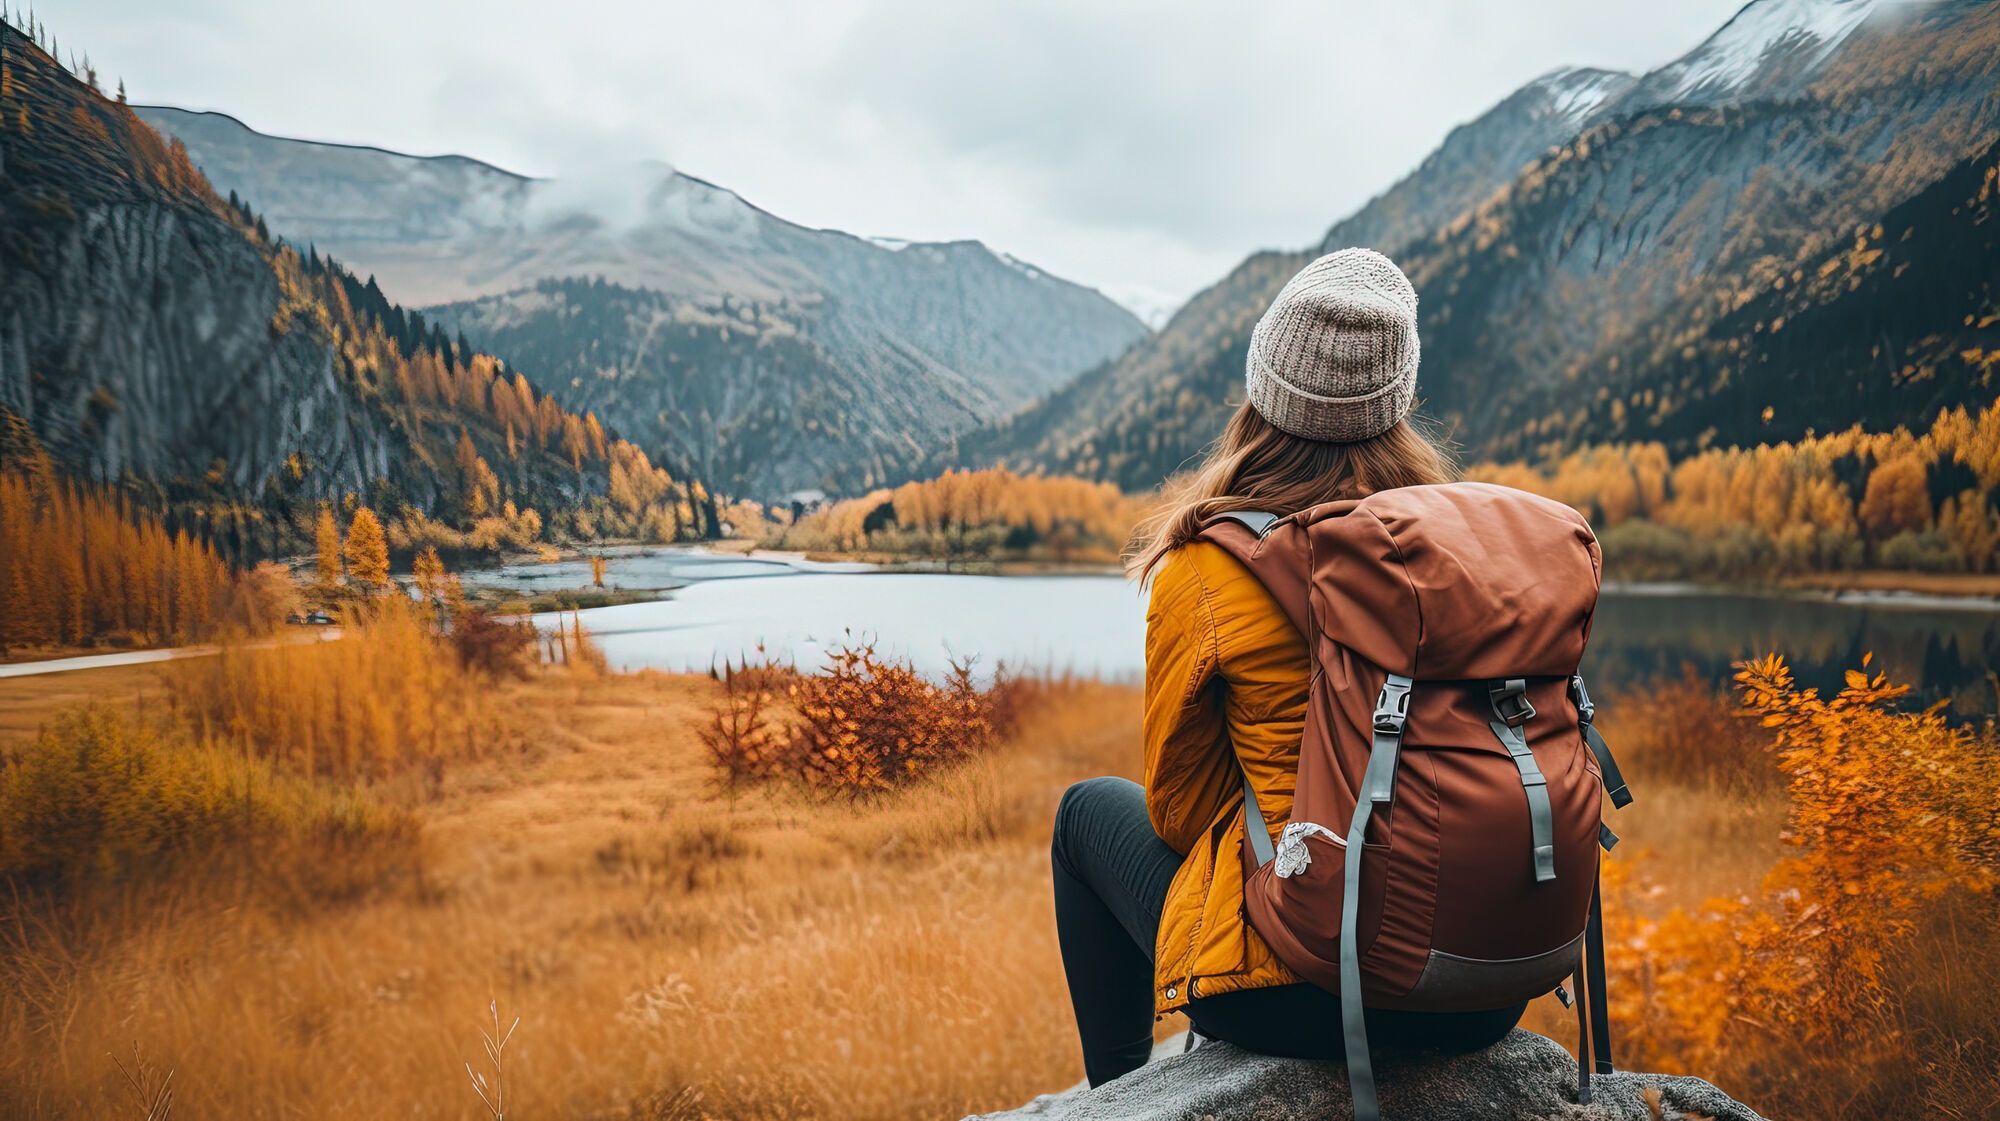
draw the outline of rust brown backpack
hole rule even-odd
[[[1364,1007],[1443,1011],[1499,1009],[1552,991],[1570,1005],[1564,979],[1574,977],[1579,992],[1579,1100],[1589,1101],[1589,1073],[1612,1070],[1604,987],[1597,859],[1617,838],[1601,823],[1601,790],[1621,807],[1631,798],[1592,720],[1592,707],[1578,671],[1599,591],[1600,551],[1586,520],[1568,507],[1509,487],[1458,483],[1390,490],[1281,517],[1249,511],[1220,515],[1202,533],[1242,561],[1281,604],[1309,643],[1313,668],[1291,819],[1274,845],[1246,779],[1245,910],[1250,922],[1295,974],[1339,995],[1356,1121],[1379,1117],[1363,1017]]]

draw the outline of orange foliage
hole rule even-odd
[[[1880,464],[1869,476],[1865,494],[1859,509],[1860,520],[1872,538],[1884,541],[1900,532],[1925,528],[1931,517],[1925,465],[1912,455],[1902,455]]]
[[[1793,851],[1770,870],[1760,896],[1713,900],[1703,906],[1645,918],[1646,883],[1629,863],[1607,862],[1606,893],[1614,899],[1610,965],[1621,977],[1610,986],[1616,1020],[1640,1061],[1771,1086],[1798,1105],[1817,1099],[1834,1115],[1852,1115],[1857,1092],[1890,1108],[1913,1078],[1917,1094],[1947,1094],[1919,1059],[1953,1034],[1917,1008],[1926,984],[1938,989],[1938,969],[1914,970],[1939,913],[1961,907],[1984,919],[1984,933],[1954,951],[1993,954],[1996,891],[2000,876],[2000,741],[1993,730],[1952,727],[1936,708],[1912,714],[1892,706],[1907,690],[1865,670],[1849,672],[1842,692],[1829,700],[1797,687],[1785,662],[1774,656],[1744,664],[1737,676],[1746,715],[1760,722],[1788,787],[1790,805],[1784,841]],[[1970,993],[1949,994],[1968,1008],[1981,1003]]]
[[[784,540],[791,546],[851,551],[868,550],[941,556],[1009,554],[1065,560],[1115,560],[1131,529],[1150,504],[1147,498],[1125,496],[1114,485],[1065,476],[1024,476],[1002,469],[953,472],[847,500],[804,518]]]
[[[1682,556],[1678,567],[1707,576],[1756,575],[1856,567],[1869,557],[1861,538],[1887,546],[1871,559],[1881,567],[1989,571],[1999,562],[2000,512],[1989,495],[2000,482],[2000,401],[1974,413],[1961,408],[1944,410],[1921,436],[1902,428],[1872,434],[1857,428],[1788,443],[1704,450],[1672,464],[1659,444],[1617,444],[1586,447],[1540,467],[1520,463],[1484,464],[1467,470],[1467,477],[1540,493],[1574,506],[1604,533],[1632,521],[1674,530],[1672,536],[1636,530],[1607,536],[1607,558],[1614,564],[1631,557],[1641,569],[1663,545],[1722,542],[1722,546]],[[1970,473],[1980,485],[1963,489],[1932,510],[1931,487],[1936,472],[1948,468]]]
[[[105,636],[135,636],[151,642],[188,641],[211,635],[224,616],[231,579],[229,569],[208,544],[183,531],[171,531],[155,517],[136,510],[124,496],[59,480],[48,470],[27,474],[0,471],[0,647],[74,645]]]
[[[190,724],[246,754],[265,757],[300,772],[342,779],[375,779],[419,763],[435,769],[448,759],[480,756],[492,747],[494,716],[482,710],[486,680],[459,660],[405,597],[383,596],[364,618],[346,621],[339,641],[284,644],[275,648],[231,647],[214,656],[169,664],[170,700]],[[522,626],[519,631],[531,645],[533,632]]]
[[[770,665],[725,667],[722,693],[700,734],[728,787],[775,778],[795,778],[815,787],[848,795],[877,794],[934,774],[940,768],[970,758],[995,742],[997,718],[1011,725],[1018,721],[1021,697],[1003,674],[987,692],[976,687],[968,664],[955,663],[943,684],[932,682],[908,664],[880,658],[870,643],[835,650],[824,670],[809,675]]]

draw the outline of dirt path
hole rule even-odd
[[[145,665],[181,659],[212,656],[220,652],[223,647],[215,643],[179,647],[144,649],[25,662],[0,664],[0,679],[22,678],[76,671]],[[307,633],[295,634],[251,644],[250,648],[264,648],[288,642],[323,641],[339,638],[339,628],[325,628]]]

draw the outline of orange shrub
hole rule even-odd
[[[767,663],[727,663],[712,675],[723,684],[722,693],[697,733],[719,771],[724,789],[732,791],[745,784],[773,779],[785,773],[793,757],[791,730],[781,712],[789,686],[797,674],[789,668]]]
[[[728,787],[780,777],[794,777],[811,786],[854,796],[896,788],[977,754],[996,740],[996,716],[1010,725],[1018,721],[1025,694],[1003,674],[984,692],[974,683],[970,663],[954,663],[943,684],[931,681],[907,663],[882,659],[870,643],[836,649],[825,669],[809,675],[770,665],[726,666],[719,676],[724,688],[700,734]]]
[[[1774,656],[1743,664],[1737,677],[1746,714],[1764,725],[1791,802],[1783,841],[1793,849],[1767,875],[1761,893],[1646,918],[1644,898],[1653,890],[1628,862],[1607,864],[1606,893],[1613,897],[1614,937],[1608,952],[1616,1020],[1638,1054],[1629,1059],[1764,1087],[1797,1114],[1855,1116],[1923,1100],[1934,1109],[2000,1088],[1994,1056],[1991,969],[2000,953],[2000,734],[1949,725],[1938,707],[1910,713],[1893,706],[1908,690],[1864,670],[1848,672],[1845,687],[1830,700],[1797,686],[1785,662]],[[1951,929],[1949,956],[1935,943],[1942,928]],[[1984,1053],[1967,1056],[1962,1043],[1969,1039]],[[1955,1062],[1925,1062],[1949,1051]]]
[[[501,678],[518,678],[527,676],[530,654],[537,642],[536,629],[529,623],[503,621],[487,611],[470,608],[457,613],[453,619],[450,634],[451,644],[461,668]]]
[[[793,744],[802,774],[813,785],[853,794],[884,790],[910,781],[938,767],[963,760],[992,743],[993,733],[985,698],[973,684],[968,664],[955,662],[944,686],[934,684],[907,664],[879,660],[871,644],[838,649],[824,672],[799,678],[788,691],[799,718],[793,729]]]

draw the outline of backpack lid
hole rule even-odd
[[[1363,499],[1322,504],[1280,521],[1260,538],[1238,523],[1216,522],[1203,533],[1246,563],[1308,636],[1319,633],[1385,670],[1418,679],[1447,680],[1573,675],[1582,656],[1602,576],[1598,544],[1584,517],[1566,505],[1512,488],[1482,483],[1452,483],[1385,490]]]

